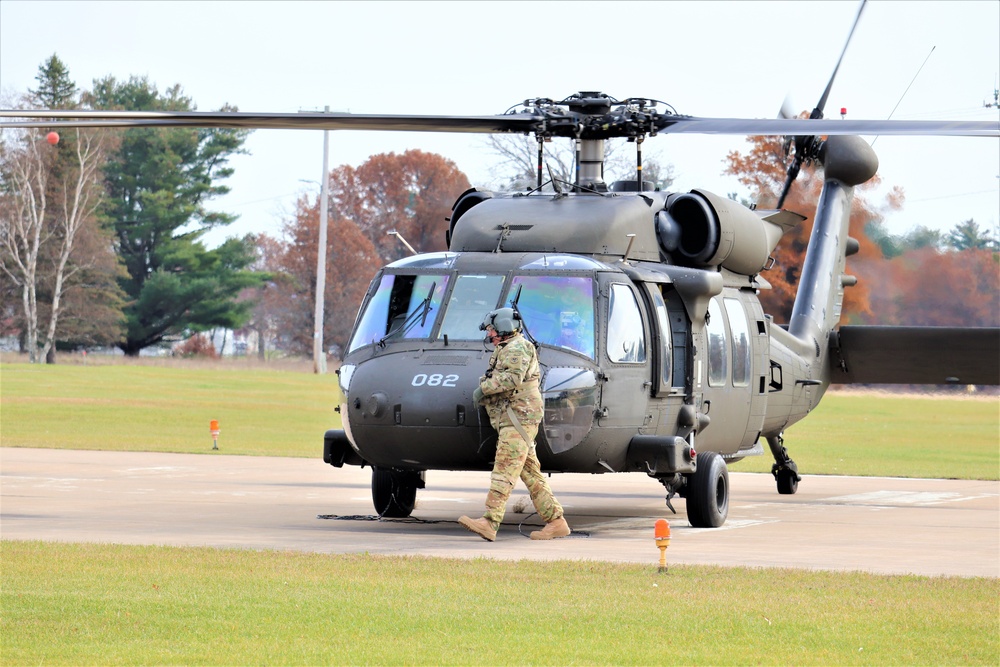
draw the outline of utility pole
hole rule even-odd
[[[329,131],[324,129],[323,150],[323,168],[320,193],[316,288],[314,318],[313,350],[314,364],[314,374],[326,374],[327,369],[323,330],[327,253],[327,237],[329,194],[328,163],[329,151]],[[324,112],[329,113],[329,106],[325,106]]]

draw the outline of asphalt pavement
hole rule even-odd
[[[1000,482],[803,475],[796,495],[780,496],[770,475],[732,472],[729,518],[721,529],[694,529],[687,522],[684,499],[674,498],[675,516],[666,507],[661,485],[642,474],[554,475],[549,481],[575,533],[567,538],[544,542],[528,540],[526,535],[540,524],[522,487],[515,492],[496,542],[488,543],[458,525],[459,515],[480,516],[490,473],[428,471],[427,488],[418,492],[416,509],[408,520],[379,519],[372,510],[370,469],[333,468],[316,459],[233,456],[222,453],[179,454],[0,448],[0,535],[1,539],[164,545],[471,558],[607,561],[658,564],[659,553],[654,540],[654,522],[661,517],[670,521],[672,540],[667,552],[667,564],[715,564],[727,566],[778,567],[918,575],[1000,576]]]

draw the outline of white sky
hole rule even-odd
[[[39,64],[56,52],[79,87],[88,89],[96,77],[145,75],[162,90],[178,82],[201,110],[213,110],[228,102],[245,111],[269,112],[330,109],[357,113],[482,115],[500,113],[529,97],[561,98],[582,90],[599,90],[618,98],[649,97],[671,103],[679,113],[711,117],[774,118],[787,93],[797,109],[812,109],[826,85],[856,13],[858,2],[275,2],[123,2],[0,0],[0,89],[9,95],[34,87]],[[917,2],[870,0],[855,34],[825,110],[834,119],[843,106],[854,119],[887,119],[925,60],[923,69],[893,115],[894,119],[998,120],[1000,111],[982,106],[991,101],[1000,68],[1000,0]],[[884,184],[903,186],[908,200],[903,210],[887,218],[890,231],[899,234],[920,224],[945,231],[968,218],[995,229],[1000,225],[1000,143],[997,139],[880,137],[875,144]],[[212,208],[238,214],[240,221],[206,238],[211,245],[230,235],[266,231],[276,236],[298,193],[317,190],[322,170],[322,132],[258,130],[246,142],[251,155],[233,158],[232,193],[213,202]],[[351,132],[331,133],[331,166],[362,163],[370,154],[416,148],[448,156],[477,185],[488,185],[496,159],[487,153],[485,137],[461,134]],[[750,194],[732,178],[721,176],[726,152],[748,146],[742,137],[659,136],[644,143],[644,152],[675,166],[675,191],[702,187],[720,193]]]

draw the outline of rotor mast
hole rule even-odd
[[[585,138],[583,132],[585,123],[580,121],[576,138],[577,146],[577,173],[576,186],[598,190],[606,189],[603,178],[605,149],[605,139],[593,137]],[[579,114],[582,118],[607,116],[611,110],[611,98],[601,93],[587,91],[565,100],[565,104],[573,114]]]

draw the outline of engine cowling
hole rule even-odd
[[[674,195],[668,200],[666,208],[656,215],[656,232],[661,251],[675,264],[699,268],[722,267],[734,272],[746,275],[755,275],[765,267],[771,254],[786,228],[763,219],[755,212],[736,202],[704,190],[693,190],[688,193]]]

